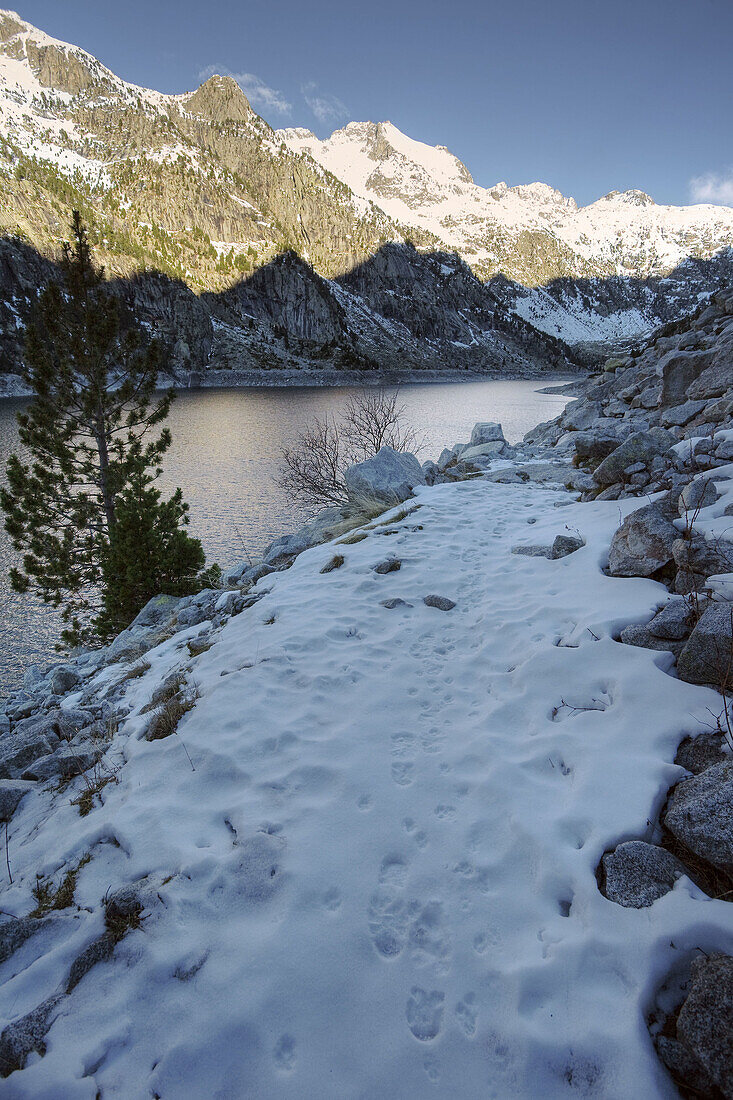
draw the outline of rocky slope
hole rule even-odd
[[[284,252],[226,290],[197,295],[182,281],[160,273],[144,272],[111,282],[133,316],[169,346],[172,376],[177,385],[238,384],[258,372],[288,376],[288,372],[306,370],[317,382],[319,375],[338,380],[349,372],[368,372],[367,377],[407,377],[411,371],[446,370],[524,375],[579,369],[580,361],[561,341],[538,330],[501,304],[456,255],[420,252],[410,245],[388,244],[342,278],[327,281],[293,251]],[[29,246],[16,240],[0,241],[0,392],[18,392],[24,325],[38,285],[57,275],[55,266]]]
[[[411,240],[421,249],[456,251],[482,279],[503,272],[494,290],[498,301],[534,326],[569,342],[617,341],[686,313],[731,272],[727,252],[710,266],[684,263],[690,257],[708,261],[733,243],[733,212],[724,207],[660,207],[639,192],[613,193],[584,209],[543,184],[485,189],[474,184],[466,167],[444,148],[433,149],[406,137],[390,124],[354,123],[322,143],[306,131],[274,131],[256,114],[232,78],[214,76],[192,94],[165,95],[124,82],[82,49],[54,40],[9,11],[0,12],[0,183],[3,199],[0,228],[51,256],[66,233],[70,207],[81,209],[99,254],[113,274],[127,277],[142,267],[154,268],[198,291],[221,291],[288,248],[297,251],[322,277],[344,276],[389,241]]]

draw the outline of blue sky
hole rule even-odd
[[[447,146],[466,163],[477,182],[488,187],[501,179],[513,184],[543,180],[585,204],[612,189],[641,188],[660,202],[733,201],[733,0],[387,0],[355,4],[345,0],[127,0],[123,3],[100,0],[31,0],[19,7],[21,16],[57,37],[82,45],[125,79],[170,93],[193,89],[213,70],[238,75],[256,110],[274,126],[301,125],[323,136],[352,119],[390,120],[414,139]]]

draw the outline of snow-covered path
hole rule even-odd
[[[22,881],[4,899],[11,912],[27,912],[29,881],[91,851],[92,859],[79,874],[76,901],[97,908],[107,888],[151,874],[160,898],[143,922],[65,998],[47,1039],[47,1053],[4,1083],[11,1097],[198,1098],[443,1098],[664,1097],[676,1095],[646,1036],[645,1011],[662,976],[694,947],[730,947],[731,906],[704,898],[685,878],[648,910],[622,909],[599,894],[594,873],[603,851],[623,839],[646,837],[668,787],[683,772],[671,763],[683,733],[699,730],[717,696],[666,675],[670,655],[620,645],[609,636],[630,621],[646,619],[667,593],[652,581],[607,579],[601,572],[620,504],[570,504],[566,493],[476,481],[419,491],[420,510],[352,545],[318,547],[301,555],[290,570],[259,582],[271,594],[230,622],[191,671],[202,697],[173,737],[151,743],[119,735],[127,761],[101,807],[82,819],[61,795],[44,825],[42,796],[27,797],[14,822],[14,868]],[[34,936],[3,967],[3,1014],[29,1011],[61,982],[72,959],[103,930],[100,915],[63,920],[54,950]],[[179,635],[150,654],[152,669],[129,688],[140,707],[169,669],[192,664]],[[588,545],[559,562],[510,554],[517,542],[546,544],[568,527],[581,533]],[[449,613],[422,604],[430,592],[457,602]],[[391,555],[402,561],[400,570],[379,576],[372,567]],[[340,568],[320,574],[337,549],[346,559]],[[413,606],[383,607],[394,596]]]

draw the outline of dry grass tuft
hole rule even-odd
[[[144,737],[149,741],[162,739],[176,733],[178,725],[183,716],[193,708],[199,696],[198,690],[194,687],[188,687],[185,691],[181,690],[162,701],[155,712]]]
[[[80,870],[90,862],[92,856],[88,853],[79,861],[75,867],[66,872],[57,887],[50,878],[36,875],[36,883],[32,890],[36,905],[35,909],[28,914],[31,918],[41,918],[50,912],[69,908],[73,905],[77,878]]]
[[[342,554],[336,554],[321,568],[320,573],[323,574],[331,572],[341,567],[344,563],[345,559]]]

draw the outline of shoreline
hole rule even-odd
[[[468,371],[459,369],[399,371],[366,371],[310,370],[214,370],[206,372],[191,372],[186,380],[176,379],[172,381],[172,388],[179,392],[198,391],[214,389],[227,390],[266,388],[332,388],[352,386],[393,386],[466,382],[471,383],[486,381],[543,381],[548,379],[561,385],[582,384],[590,372],[554,372]],[[0,375],[0,401],[32,397],[32,393],[23,383],[19,375]],[[167,379],[160,389],[171,387],[171,381]],[[537,392],[554,392],[549,389]]]

